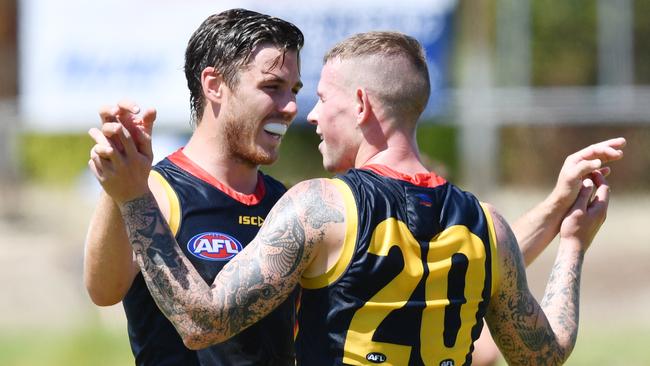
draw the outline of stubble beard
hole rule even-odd
[[[260,165],[271,165],[277,158],[277,153],[269,153],[258,147],[255,143],[257,133],[256,128],[258,124],[249,120],[236,120],[233,118],[229,118],[225,125],[224,129],[228,151],[231,157],[239,161],[256,167]]]

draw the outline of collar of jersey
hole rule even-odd
[[[405,181],[421,187],[426,187],[433,188],[446,183],[446,180],[433,172],[425,173],[418,173],[413,176],[396,171],[382,164],[370,164],[361,167],[360,169],[368,170],[385,177]]]
[[[263,198],[265,194],[265,187],[261,172],[259,173],[255,190],[252,194],[245,194],[238,192],[222,183],[202,168],[189,159],[183,152],[183,147],[168,156],[168,159],[173,163],[197,178],[213,186],[226,194],[232,198],[246,205],[254,205],[259,203]]]

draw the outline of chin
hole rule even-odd
[[[339,173],[343,173],[348,170],[347,169],[343,169],[337,165],[332,164],[325,161],[323,161],[323,166],[325,170],[331,173],[337,174]]]
[[[276,151],[272,151],[274,152],[265,152],[256,154],[255,158],[251,160],[253,160],[258,165],[270,165],[276,162],[279,156],[278,152]]]
[[[271,152],[263,151],[257,150],[259,151],[252,151],[244,152],[240,151],[234,154],[233,153],[233,157],[241,161],[249,164],[253,166],[266,165],[272,164],[277,160],[278,156],[278,152]]]

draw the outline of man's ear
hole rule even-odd
[[[223,89],[225,85],[222,75],[213,67],[206,67],[201,74],[201,80],[202,90],[205,98],[212,102],[220,104],[222,100],[223,94]]]
[[[356,119],[357,125],[361,125],[367,121],[370,117],[371,113],[371,105],[367,91],[365,88],[357,88],[355,95]]]

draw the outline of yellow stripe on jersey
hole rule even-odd
[[[411,352],[411,346],[382,342],[373,341],[374,332],[392,311],[402,308],[408,301],[410,295],[416,288],[422,277],[424,270],[419,243],[415,239],[405,223],[391,217],[378,224],[372,235],[367,252],[377,256],[386,257],[393,246],[398,246],[402,254],[404,267],[396,277],[372,297],[360,308],[356,312],[350,323],[345,339],[343,363],[351,365],[364,365],[368,362],[366,358],[368,354],[377,352],[387,357],[387,361],[392,365],[407,365]]]
[[[486,217],[489,234],[490,246],[492,262],[491,263],[492,276],[491,295],[494,295],[495,291],[499,286],[501,281],[500,272],[499,258],[497,254],[497,242],[495,230],[493,220],[489,210],[487,208],[483,203],[480,203]]]
[[[178,232],[180,225],[180,205],[178,197],[175,191],[163,176],[155,170],[151,170],[150,175],[152,177],[158,181],[164,189],[170,206],[169,219],[168,225],[175,237]]]
[[[422,327],[420,334],[421,340],[429,340],[421,349],[421,356],[425,360],[425,365],[438,365],[438,362],[430,363],[441,355],[456,360],[457,365],[461,365],[472,343],[471,331],[476,324],[476,314],[482,298],[486,273],[485,267],[486,253],[484,244],[480,238],[469,230],[466,226],[455,225],[449,227],[432,239],[427,257],[429,272],[425,286],[427,306],[423,311],[422,324],[434,325],[427,327]],[[450,270],[452,266],[452,257],[456,254],[462,254],[469,260],[465,280],[465,287],[463,294],[466,301],[460,308],[460,327],[457,331],[456,341],[453,346],[446,345],[444,341],[446,306],[450,304],[448,289]]]
[[[346,183],[339,179],[328,179],[338,190],[343,197],[346,212],[345,213],[346,228],[344,241],[339,258],[327,272],[319,276],[308,278],[303,276],[300,282],[302,287],[308,289],[313,289],[324,288],[338,280],[348,266],[353,256],[356,245],[358,225],[358,215],[355,200],[351,190]]]

